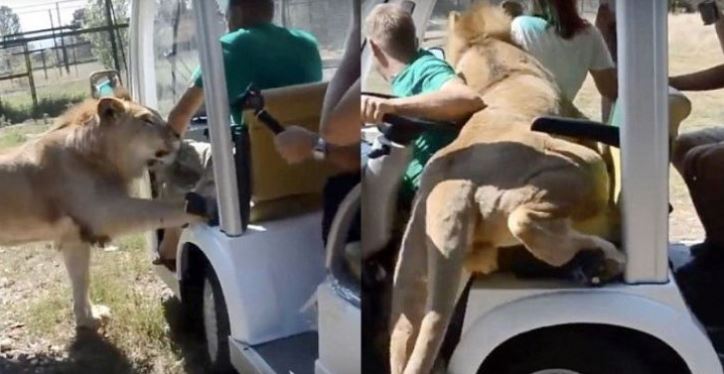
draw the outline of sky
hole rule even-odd
[[[52,9],[53,21],[57,27],[57,20],[56,1],[52,0],[0,0],[0,5],[12,8],[19,15],[22,30],[26,32],[40,29],[51,28],[50,16],[47,9]],[[82,8],[85,4],[87,0],[59,0],[60,12],[60,18],[61,24],[66,25],[71,21],[73,12],[78,8]]]

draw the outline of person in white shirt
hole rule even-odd
[[[563,94],[568,100],[573,101],[589,72],[592,76],[599,92],[604,97],[613,101],[617,96],[617,82],[615,65],[600,31],[579,15],[575,0],[534,0],[534,6],[538,9],[537,16],[520,16],[513,19],[511,29],[513,40],[539,60],[553,75]]]

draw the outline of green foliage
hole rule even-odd
[[[56,117],[63,113],[70,105],[77,103],[83,100],[85,96],[79,95],[62,96],[43,98],[39,100],[37,109],[33,110],[31,102],[25,105],[14,106],[6,103],[0,102],[0,118],[4,118],[0,123],[10,124],[23,122],[29,119],[41,119],[46,116],[51,117]]]
[[[115,69],[112,46],[108,32],[98,32],[96,33],[86,34],[85,38],[91,42],[93,55],[107,68]],[[105,0],[88,0],[83,16],[83,27],[88,28],[104,26],[108,24]],[[112,0],[115,17],[116,24],[124,23],[128,20],[129,8],[129,0]],[[119,62],[123,67],[121,49],[127,49],[129,44],[128,35],[128,28],[115,31]]]

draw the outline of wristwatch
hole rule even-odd
[[[328,151],[327,144],[325,140],[323,138],[319,137],[313,149],[313,158],[316,160],[320,161],[325,159]]]

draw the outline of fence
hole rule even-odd
[[[127,42],[127,21],[117,22],[110,0],[102,0],[106,8],[101,10],[105,18],[99,26],[82,28],[78,23],[70,25],[54,25],[49,28],[1,36],[0,41],[0,125],[21,122],[25,119],[56,115],[65,110],[66,106],[84,98],[89,94],[88,76],[92,71],[108,68],[114,68],[120,71],[125,70],[125,49]]]

